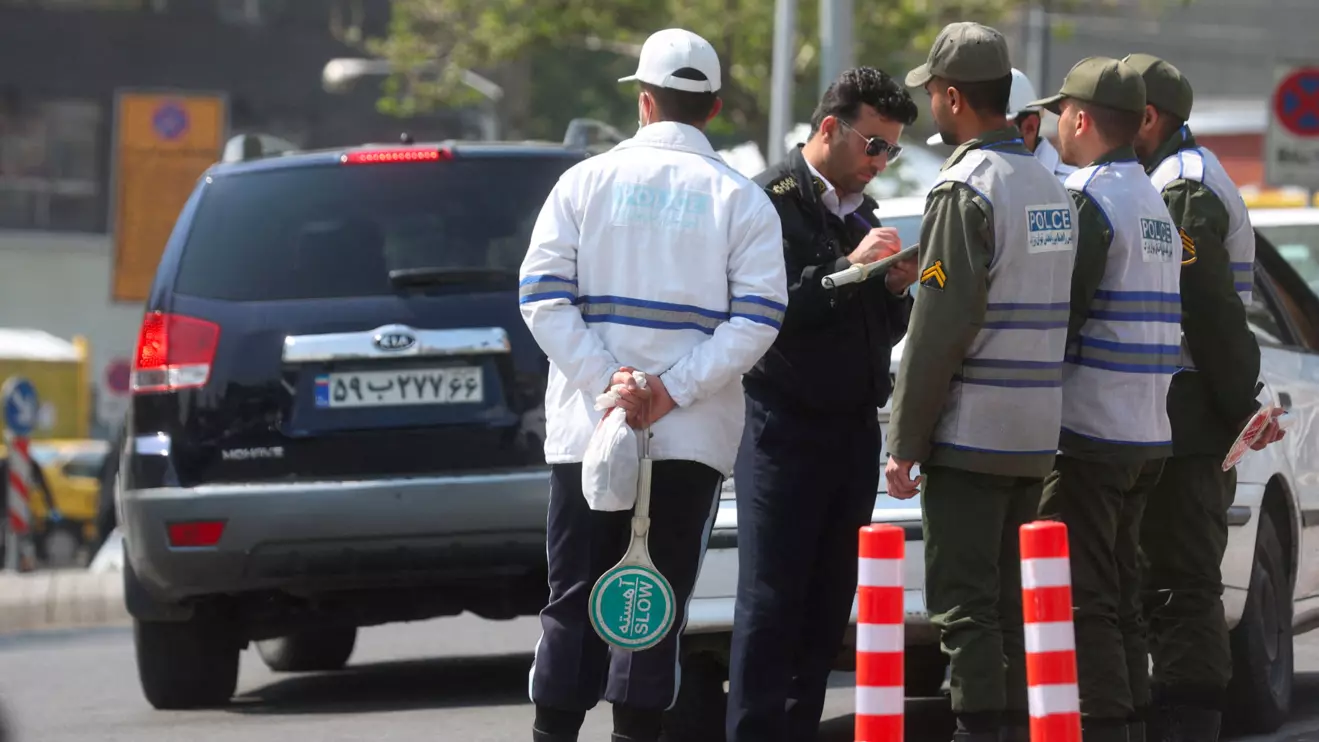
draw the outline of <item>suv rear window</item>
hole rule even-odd
[[[387,295],[398,291],[388,274],[401,269],[435,269],[460,285],[514,289],[535,219],[558,177],[578,160],[555,156],[458,157],[447,161],[333,165],[289,168],[216,177],[205,189],[183,252],[174,290],[179,294],[232,301],[293,300]]]

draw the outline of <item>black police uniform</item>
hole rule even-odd
[[[814,739],[823,707],[826,683],[847,626],[856,589],[858,530],[871,522],[880,472],[880,439],[877,411],[889,398],[891,345],[905,334],[912,299],[891,294],[882,278],[832,289],[822,288],[821,277],[851,266],[846,257],[878,223],[875,202],[867,196],[859,209],[841,220],[821,203],[825,184],[812,174],[799,148],[754,180],[768,191],[782,221],[790,299],[782,328],[772,348],[743,379],[747,418],[734,474],[738,516],[739,575],[733,632],[727,735],[729,742],[767,742]]]

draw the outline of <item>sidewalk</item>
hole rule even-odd
[[[20,574],[0,572],[0,634],[39,629],[101,626],[109,624],[127,624],[130,618],[124,606],[121,572],[91,572],[79,569],[38,571]]]

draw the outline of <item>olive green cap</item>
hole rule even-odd
[[[934,41],[926,63],[912,70],[906,75],[905,82],[908,87],[921,88],[933,78],[938,77],[953,82],[980,82],[1010,77],[1012,71],[1006,42],[1002,34],[995,29],[975,22],[955,22],[944,27]]]
[[[1058,114],[1063,100],[1071,99],[1134,113],[1144,113],[1146,101],[1146,90],[1144,81],[1135,68],[1117,59],[1106,57],[1088,57],[1078,62],[1069,72],[1063,82],[1058,94],[1031,103],[1030,107],[1038,107]]]
[[[1193,105],[1193,91],[1190,84],[1178,69],[1163,59],[1144,53],[1132,53],[1122,60],[1134,68],[1143,77],[1146,87],[1147,103],[1184,121],[1189,120]]]

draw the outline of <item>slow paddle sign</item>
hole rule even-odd
[[[597,633],[608,643],[621,649],[635,651],[649,648],[659,643],[668,634],[674,619],[674,602],[672,590],[665,579],[653,567],[638,565],[615,566],[604,575],[592,595],[592,623]]]
[[[592,627],[598,635],[610,645],[625,651],[636,651],[650,648],[661,642],[670,631],[674,623],[675,601],[671,586],[655,567],[648,551],[649,516],[652,464],[649,454],[650,430],[648,426],[641,434],[641,453],[637,495],[631,523],[631,539],[625,555],[614,567],[604,573],[594,585],[589,600]],[[644,376],[638,380],[644,389]]]

